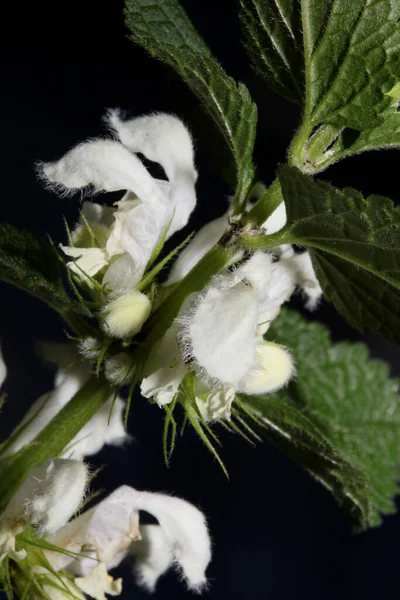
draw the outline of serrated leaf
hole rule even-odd
[[[266,79],[272,89],[283,96],[302,105],[303,101],[304,88],[303,46],[301,30],[301,18],[300,3],[292,0],[240,0],[241,7],[240,16],[243,28],[245,46],[257,72]]]
[[[362,331],[366,327],[381,333],[393,342],[400,343],[400,209],[394,206],[390,199],[379,196],[363,197],[360,192],[349,188],[340,190],[325,182],[317,181],[303,174],[297,169],[285,166],[278,171],[287,211],[287,226],[283,235],[286,243],[296,243],[308,247],[317,276],[325,295],[354,327]]]
[[[174,68],[195,94],[214,121],[230,151],[236,168],[237,176],[236,203],[241,207],[245,204],[254,176],[254,167],[252,161],[252,155],[256,130],[257,110],[246,87],[230,78],[212,55],[209,49],[195,29],[177,0],[125,0],[125,9],[126,23],[133,35],[133,39],[148,51],[151,55],[164,61]]]
[[[58,310],[70,307],[74,304],[64,290],[59,267],[59,262],[54,249],[49,241],[36,237],[30,232],[18,229],[6,223],[0,223],[0,279],[17,287],[33,295]]]
[[[400,145],[400,119],[398,108],[397,86],[400,80],[400,3],[396,0],[306,0],[291,0],[292,6],[301,4],[304,44],[305,96],[303,122],[292,147],[294,164],[306,172],[318,171],[345,156],[369,149]]]
[[[296,408],[328,441],[345,463],[359,473],[358,486],[347,488],[357,482],[348,480],[349,472],[342,472],[343,491],[338,496],[342,502],[344,492],[348,501],[357,501],[356,522],[360,528],[378,525],[381,519],[380,514],[389,514],[395,512],[394,497],[400,490],[398,484],[399,477],[398,466],[400,459],[400,422],[399,381],[390,379],[388,365],[381,361],[369,359],[367,348],[362,344],[339,343],[331,344],[328,339],[327,329],[320,324],[308,322],[296,312],[283,310],[279,318],[274,321],[268,333],[268,337],[291,348],[296,362],[297,376],[286,389],[265,397],[266,406],[274,402]],[[332,492],[337,496],[337,489]]]

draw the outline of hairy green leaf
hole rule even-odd
[[[288,222],[283,235],[287,243],[296,243],[309,247],[312,261],[325,296],[329,299],[353,326],[360,330],[367,327],[384,335],[393,342],[400,343],[400,209],[393,206],[392,200],[377,195],[365,198],[355,189],[338,189],[325,182],[316,181],[292,167],[283,167],[278,173],[286,205]]]
[[[230,150],[236,167],[237,176],[236,207],[243,208],[254,177],[254,167],[252,161],[252,154],[256,130],[257,110],[246,87],[230,78],[212,55],[209,49],[195,29],[177,0],[125,0],[125,8],[126,22],[133,35],[133,39],[155,57],[164,61],[174,68],[202,103],[217,126]]]
[[[301,25],[304,43],[305,92],[303,123],[292,145],[292,162],[305,172],[315,172],[344,157],[365,150],[400,145],[400,116],[398,112],[400,69],[400,3],[396,0],[286,0],[292,13],[301,6]],[[276,0],[258,0],[264,11],[271,11]],[[291,69],[296,69],[293,59],[289,64]],[[277,37],[270,36],[271,43]]]
[[[400,459],[400,421],[399,382],[390,378],[388,365],[381,361],[369,359],[367,348],[362,344],[339,343],[331,345],[326,327],[316,323],[309,323],[297,313],[283,309],[279,318],[274,321],[268,333],[268,338],[291,347],[296,363],[297,375],[287,388],[271,395],[250,400],[258,409],[280,427],[276,414],[280,405],[285,423],[294,419],[301,432],[303,426],[307,441],[309,422],[331,446],[339,457],[337,471],[339,486],[332,488],[332,492],[349,507],[354,506],[353,515],[359,528],[378,525],[380,521],[380,513],[387,514],[395,512],[393,497],[399,492],[397,467]],[[293,449],[292,456],[296,457],[296,445],[305,441],[294,436],[294,440],[287,440]],[[320,480],[324,483],[324,450]],[[286,413],[286,407],[296,411],[293,416],[291,412]],[[306,425],[302,425],[299,415],[305,419]]]
[[[240,0],[241,7],[240,16],[243,28],[245,46],[257,72],[266,79],[270,87],[279,94],[302,105],[303,101],[304,88],[303,47],[301,28],[300,3],[293,0]]]
[[[73,303],[64,290],[59,266],[59,260],[53,247],[48,240],[38,238],[30,232],[18,229],[6,223],[0,223],[0,279],[17,287],[29,293],[45,302],[57,310],[64,310],[72,307]]]

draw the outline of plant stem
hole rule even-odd
[[[283,202],[282,190],[278,179],[275,179],[271,185],[258,200],[254,206],[243,218],[244,223],[248,223],[252,226],[261,226],[281,203]]]

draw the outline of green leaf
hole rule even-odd
[[[287,226],[282,232],[283,243],[296,243],[308,247],[317,276],[325,295],[355,328],[361,331],[366,327],[381,333],[393,342],[400,343],[400,208],[394,206],[390,199],[378,196],[363,197],[360,192],[349,188],[340,190],[325,182],[316,181],[292,167],[283,167],[278,173],[287,210]]]
[[[67,309],[74,304],[66,293],[63,287],[57,254],[50,242],[35,236],[30,232],[18,229],[6,223],[0,223],[0,279],[17,287],[29,293],[45,302],[57,310]]]
[[[400,116],[398,112],[398,84],[400,80],[400,3],[396,0],[306,0],[300,0],[304,43],[305,95],[303,123],[292,145],[293,163],[305,172],[315,172],[344,157],[368,149],[400,145]],[[297,4],[299,0],[292,0],[292,4]]]
[[[146,49],[151,55],[164,61],[174,68],[201,102],[215,123],[231,153],[237,171],[237,185],[235,203],[239,210],[244,206],[254,178],[254,167],[252,161],[252,155],[256,131],[257,111],[246,87],[230,78],[212,55],[209,49],[195,29],[177,0],[125,0],[125,9],[126,23],[133,35],[133,40]]]
[[[332,488],[332,492],[349,507],[354,506],[353,516],[359,529],[377,525],[381,522],[380,514],[395,513],[394,496],[399,493],[398,477],[398,466],[400,458],[400,405],[398,393],[399,382],[390,378],[388,365],[381,361],[369,359],[367,348],[362,344],[339,343],[331,345],[326,327],[316,323],[309,323],[297,313],[287,310],[282,310],[280,317],[273,322],[267,337],[291,348],[296,362],[297,375],[287,388],[271,395],[251,399],[251,404],[279,426],[279,406],[285,423],[294,423],[300,430],[304,429],[306,443],[309,435],[309,422],[317,430],[318,436],[327,440],[339,458],[337,472],[339,486]],[[304,438],[286,430],[289,436],[287,444],[292,446],[292,456],[296,457],[298,443],[303,444]],[[324,474],[326,456],[322,447],[319,478],[325,483]],[[286,413],[287,407],[297,412]],[[301,422],[299,416],[305,418],[305,426]]]
[[[279,94],[302,105],[304,92],[303,45],[301,31],[301,24],[300,3],[293,0],[240,0],[241,7],[240,16],[244,33],[244,43],[247,50],[257,72],[266,79],[270,87]]]

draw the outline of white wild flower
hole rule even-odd
[[[161,113],[123,121],[118,111],[109,111],[107,120],[119,140],[99,139],[81,143],[56,162],[41,164],[40,175],[48,185],[63,193],[72,193],[79,189],[86,191],[90,186],[94,192],[126,190],[126,194],[113,212],[112,220],[109,209],[96,206],[91,210],[86,207],[80,224],[72,236],[73,247],[63,246],[64,252],[77,260],[67,264],[84,279],[88,275],[93,276],[106,268],[103,280],[112,291],[131,290],[141,279],[155,247],[168,227],[167,238],[186,225],[196,203],[195,184],[197,174],[194,165],[192,140],[188,131],[181,121],[174,116]],[[135,153],[141,153],[149,159],[161,163],[169,181],[161,181],[153,178]]]
[[[64,550],[75,552],[84,551],[85,557],[77,558],[47,550],[46,555],[54,570],[66,570],[76,575],[75,583],[81,590],[90,593],[87,582],[92,586],[102,581],[114,585],[105,575],[105,567],[98,568],[99,562],[109,570],[116,567],[124,559],[130,556],[135,557],[135,570],[141,584],[153,591],[159,577],[172,565],[178,568],[190,589],[199,590],[206,584],[205,572],[211,558],[211,544],[204,516],[199,510],[184,500],[157,493],[141,492],[127,486],[122,486],[101,502],[69,523],[55,534],[49,537],[49,541]],[[151,514],[158,520],[158,525],[139,527],[139,513],[142,509]]]

